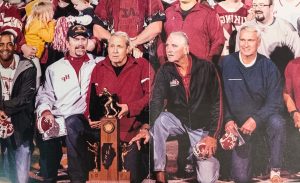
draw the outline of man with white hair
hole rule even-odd
[[[116,94],[119,98],[118,105],[121,109],[117,116],[120,120],[120,144],[127,146],[129,141],[139,132],[148,132],[149,128],[148,119],[148,113],[144,113],[149,104],[150,90],[152,84],[154,72],[149,62],[143,58],[134,58],[129,55],[130,51],[130,39],[127,33],[118,30],[117,32],[113,33],[108,40],[108,55],[105,60],[97,65],[94,70],[91,77],[91,83],[96,85],[96,94],[102,94],[103,90],[108,91],[112,94]],[[141,183],[147,175],[148,171],[148,167],[143,164],[141,151],[139,151],[141,146],[133,144],[135,145],[130,146],[130,150],[124,159],[124,168],[130,171],[130,183]]]
[[[235,182],[240,183],[244,183],[251,182],[252,175],[253,155],[251,152],[255,145],[254,137],[256,136],[258,131],[262,130],[267,134],[270,151],[270,166],[271,170],[270,177],[271,182],[281,182],[280,169],[282,167],[283,147],[285,140],[285,121],[282,115],[283,109],[283,98],[282,94],[283,88],[280,72],[272,61],[266,57],[258,53],[257,50],[261,43],[261,39],[260,30],[254,26],[243,26],[240,31],[239,40],[239,45],[240,51],[226,56],[220,63],[220,68],[224,85],[225,98],[227,102],[225,108],[224,117],[225,127],[225,131],[234,133],[234,129],[238,128],[242,133],[242,135],[246,141],[244,145],[236,147],[233,151],[232,156],[232,177]]]
[[[169,136],[186,135],[190,139],[186,143],[190,144],[190,149],[203,150],[200,156],[195,153],[190,155],[195,161],[198,182],[217,182],[219,175],[219,170],[220,166],[218,160],[212,156],[216,153],[217,140],[222,124],[221,116],[222,104],[220,86],[218,75],[215,67],[213,63],[200,59],[189,53],[189,48],[188,39],[185,33],[181,32],[174,32],[169,35],[166,44],[166,50],[168,61],[158,71],[153,89],[152,98],[150,102],[150,126],[152,126],[150,132],[153,140],[154,162],[154,170],[156,173],[156,180],[159,182],[166,182],[165,174],[166,162],[166,141]],[[142,138],[146,138],[146,143],[150,135],[144,132],[140,132],[131,142],[137,141]],[[201,143],[203,148],[197,149]]]

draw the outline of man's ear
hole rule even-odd
[[[188,55],[189,53],[189,46],[186,46],[185,49],[185,54]]]
[[[258,38],[258,46],[262,45],[261,44],[261,38]]]
[[[69,42],[69,38],[68,37],[66,43],[66,47],[69,51],[70,46]]]
[[[131,51],[130,46],[127,46],[126,53],[129,54],[130,54]]]

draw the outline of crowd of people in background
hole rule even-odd
[[[14,183],[28,183],[31,160],[34,144],[39,148],[40,155],[38,176],[45,182],[56,182],[62,156],[62,146],[66,146],[68,161],[68,172],[71,182],[79,183],[88,181],[88,172],[96,165],[90,162],[87,140],[96,141],[100,139],[91,136],[95,131],[90,119],[93,96],[91,96],[92,86],[96,87],[96,94],[100,95],[104,88],[119,97],[117,105],[120,109],[117,117],[120,122],[120,140],[122,144],[132,145],[132,149],[125,158],[124,167],[131,171],[131,182],[141,183],[148,175],[158,182],[167,182],[166,169],[166,142],[170,136],[183,136],[179,140],[179,171],[194,172],[197,182],[215,182],[220,179],[243,183],[251,182],[253,176],[263,173],[269,176],[269,180],[273,183],[283,182],[282,172],[286,170],[291,173],[300,172],[300,135],[298,131],[300,127],[300,75],[298,70],[300,63],[300,0],[86,0],[0,0],[0,89],[2,97],[0,104],[0,132],[1,154],[4,175]],[[52,126],[61,118],[67,131],[65,135],[45,140],[45,130],[37,123],[44,120]],[[225,134],[232,134],[243,139],[245,143],[236,146],[229,150],[223,150],[217,141]],[[257,148],[264,149],[265,157],[258,153]],[[152,157],[149,149],[153,150]]]

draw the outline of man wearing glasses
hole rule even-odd
[[[249,25],[258,27],[261,32],[261,43],[258,48],[258,52],[264,55],[269,58],[271,58],[274,51],[276,47],[288,46],[296,58],[300,56],[300,41],[299,36],[295,28],[288,22],[278,17],[274,17],[273,12],[274,5],[273,4],[273,0],[254,0],[252,5],[255,15],[255,19],[244,23],[244,25]],[[239,45],[239,39],[236,40],[237,44],[235,45]],[[237,36],[239,38],[239,32]],[[239,49],[237,46],[237,50]]]

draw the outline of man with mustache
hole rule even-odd
[[[81,25],[76,25],[69,28],[67,35],[67,46],[69,51],[66,53],[65,57],[59,60],[48,67],[45,74],[46,79],[44,84],[39,89],[36,99],[36,112],[39,118],[43,118],[49,121],[53,124],[57,117],[64,118],[67,131],[65,138],[67,148],[68,166],[68,170],[71,182],[82,183],[86,181],[88,172],[87,159],[87,145],[82,135],[85,130],[89,128],[88,122],[84,114],[87,107],[86,99],[91,74],[96,64],[102,57],[96,58],[86,52],[89,35],[86,28]],[[40,158],[41,170],[45,171],[40,173],[45,178],[43,182],[56,182],[57,171],[59,167],[62,153],[61,150],[61,144],[62,138],[52,138],[52,139],[40,142]],[[44,132],[39,129],[40,133]]]
[[[273,12],[274,5],[273,4],[273,0],[253,0],[252,8],[254,9],[255,19],[244,23],[243,25],[248,26],[255,26],[259,28],[261,32],[261,43],[258,48],[258,52],[270,58],[270,56],[276,47],[279,47],[285,45],[291,48],[292,52],[293,52],[295,57],[300,57],[300,39],[298,34],[295,28],[288,22],[278,17],[274,17]],[[236,39],[237,45],[239,45],[239,39]],[[238,32],[237,38],[240,36]],[[239,49],[237,46],[237,52]]]

